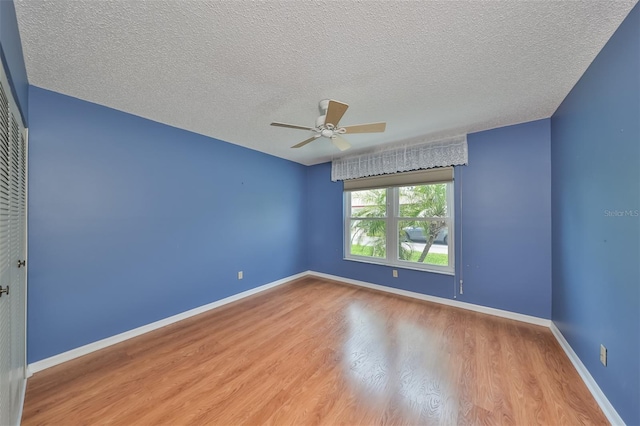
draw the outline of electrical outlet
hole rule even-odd
[[[243,271],[239,271],[237,275],[238,275],[238,280],[242,280],[243,278]]]
[[[601,344],[600,347],[600,362],[605,366],[607,366],[607,350],[605,346]]]
[[[398,271],[394,269],[392,272],[394,278],[397,278],[398,276]]]

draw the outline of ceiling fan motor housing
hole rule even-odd
[[[320,133],[322,136],[328,138],[332,138],[334,135],[334,131],[330,129],[322,129]]]

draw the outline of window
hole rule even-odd
[[[365,185],[350,185],[345,180],[345,259],[453,274],[454,270],[454,249],[453,180],[442,182],[440,174],[437,182],[404,184],[379,188],[358,188]],[[423,171],[412,179],[429,179],[429,171]]]

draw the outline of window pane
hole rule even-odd
[[[436,184],[412,186],[403,187],[399,188],[399,207],[400,217],[420,217],[424,218],[435,217],[447,217],[447,183]]]
[[[399,221],[398,225],[399,239],[399,251],[398,249],[399,260],[429,264],[447,266],[449,265],[448,255],[449,231],[445,221],[426,221],[422,220],[410,221]]]
[[[454,182],[427,184],[364,190],[345,191],[346,202],[344,222],[345,230],[345,259],[445,273],[454,273],[454,266],[453,247],[454,241],[449,242],[449,235],[454,230],[453,204],[454,200],[449,198],[453,192]],[[393,246],[388,246],[392,240]]]
[[[351,217],[368,218],[386,217],[386,189],[372,189],[374,190],[354,191],[351,192]]]
[[[350,232],[350,254],[354,255],[375,257],[382,258],[386,258],[386,224],[384,220],[352,220]]]

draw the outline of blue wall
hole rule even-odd
[[[456,167],[456,207],[458,214],[462,204],[462,218],[456,226],[462,226],[462,252],[463,268],[458,267],[458,277],[412,270],[400,269],[398,278],[392,278],[391,267],[343,260],[342,233],[342,184],[330,182],[330,163],[309,167],[307,190],[312,196],[308,198],[309,269],[321,272],[445,298],[453,298],[455,290],[454,283],[462,275],[464,282],[464,294],[457,296],[458,300],[544,318],[551,317],[551,229],[550,138],[549,119],[468,135],[469,166]],[[459,228],[455,239],[460,247]],[[462,203],[459,199],[462,187]]]
[[[301,165],[35,87],[30,87],[29,183],[29,263],[28,361],[33,362],[306,270],[303,231],[304,223],[306,168]],[[237,280],[236,273],[244,270],[244,280]]]
[[[463,301],[544,318],[551,318],[551,200],[550,123],[548,119],[468,135],[470,165],[459,168],[462,173],[462,188],[463,264],[464,294],[459,297]]]
[[[625,422],[630,425],[640,425],[640,218],[637,213],[640,207],[640,7],[637,4],[558,109],[551,119],[552,150],[553,262],[553,296],[552,319]],[[608,347],[608,367],[599,364],[599,344]]]
[[[22,48],[15,11],[13,0],[0,0],[0,53],[6,66],[5,70],[9,78],[9,82],[12,87],[12,91],[17,104],[21,111],[23,117],[26,123],[28,116],[28,83]]]

